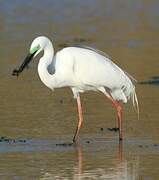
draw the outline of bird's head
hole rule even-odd
[[[40,36],[33,40],[32,45],[31,43],[30,49],[28,54],[18,69],[14,69],[12,73],[13,76],[19,76],[19,75],[31,61],[34,57],[38,55],[45,47],[46,46],[46,42],[48,42],[48,38],[43,36]]]

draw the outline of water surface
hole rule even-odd
[[[69,88],[58,89],[52,92],[41,83],[37,74],[37,68],[38,58],[32,63],[30,68],[23,73],[18,79],[11,76],[12,70],[21,62],[28,52],[31,41],[37,36],[42,35],[48,36],[53,42],[56,51],[64,46],[79,44],[87,45],[95,47],[109,54],[116,63],[132,75],[139,81],[146,81],[159,74],[158,52],[159,42],[159,2],[156,0],[149,1],[145,0],[123,1],[92,0],[80,1],[74,1],[70,0],[62,1],[49,1],[51,0],[39,1],[9,0],[0,2],[0,53],[1,57],[0,64],[0,97],[1,101],[0,106],[0,136],[5,136],[14,140],[17,142],[0,142],[0,179],[7,179],[113,179],[133,179],[141,179],[150,180],[159,178],[159,160],[158,155],[159,133],[158,123],[159,115],[158,111],[159,103],[158,97],[159,87],[154,85],[140,84],[137,85],[137,93],[139,98],[140,108],[140,120],[138,120],[130,102],[124,106],[124,132],[125,140],[123,146],[119,146],[118,141],[118,134],[105,130],[109,127],[114,127],[116,123],[114,110],[111,105],[102,94],[91,92],[82,94],[82,102],[84,110],[84,126],[80,134],[80,143],[76,146],[57,146],[58,143],[71,142],[77,121],[76,103]],[[18,139],[25,139],[27,142],[18,142]],[[104,131],[99,130],[104,127]]]

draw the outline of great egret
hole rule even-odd
[[[109,56],[99,50],[88,47],[81,46],[69,47],[64,48],[57,52],[54,56],[54,49],[52,43],[47,37],[41,36],[33,40],[31,45],[29,54],[19,68],[14,70],[12,74],[18,76],[24,69],[34,57],[42,51],[44,51],[44,54],[39,61],[38,68],[38,73],[42,82],[49,88],[52,90],[55,88],[67,87],[66,86],[71,88],[75,99],[77,99],[77,103],[79,119],[78,124],[73,140],[74,143],[77,140],[79,133],[81,127],[83,122],[82,107],[80,97],[80,93],[82,93],[89,90],[102,92],[113,104],[117,111],[117,115],[119,131],[119,140],[123,139],[122,113],[122,108],[118,101],[126,103],[130,98],[133,102],[133,105],[139,113],[138,102],[133,81],[135,80],[132,76],[127,73],[120,68],[110,60]]]

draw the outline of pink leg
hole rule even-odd
[[[81,128],[83,121],[82,108],[80,97],[80,95],[78,95],[77,98],[77,103],[79,118],[78,124],[73,140],[73,142],[76,142],[77,138],[78,138],[79,132]]]
[[[118,101],[116,101],[111,97],[107,97],[112,103],[115,108],[116,108],[117,112],[118,125],[119,131],[119,139],[120,141],[123,140],[123,130],[122,115],[122,108]]]

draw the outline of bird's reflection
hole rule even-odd
[[[133,162],[132,166],[130,168],[128,167],[129,165],[124,155],[123,148],[123,143],[121,142],[119,142],[117,152],[116,150],[115,159],[115,166],[113,167],[109,167],[108,169],[103,167],[101,168],[97,166],[94,170],[92,167],[92,170],[85,170],[84,167],[84,162],[86,162],[85,158],[83,154],[83,150],[82,145],[78,144],[77,144],[75,148],[77,155],[77,164],[75,168],[74,179],[96,178],[107,179],[107,178],[115,180],[116,179],[120,180],[135,179],[138,177],[138,159],[134,161]]]
[[[80,178],[80,174],[81,176],[83,172],[83,160],[82,147],[81,145],[77,145],[76,147],[77,157],[77,161],[78,159],[77,163],[78,161],[77,166],[77,171],[78,169],[77,173]]]
[[[45,172],[41,178],[39,179],[55,179],[53,178],[57,177],[60,179],[64,177],[70,179],[80,180],[81,179],[101,179],[126,180],[128,179],[133,180],[138,179],[139,175],[138,170],[139,159],[135,157],[133,157],[133,161],[130,157],[127,159],[124,150],[124,146],[121,141],[120,143],[112,147],[114,148],[106,149],[102,150],[102,152],[97,150],[97,151],[91,148],[91,150],[87,149],[86,144],[77,144],[73,146],[72,147],[72,151],[71,152],[73,160],[73,164],[71,165],[68,163],[64,164],[60,164],[60,172],[58,166],[58,165],[51,170]],[[63,168],[62,173],[61,172],[61,168]],[[69,169],[69,174],[68,172]]]
[[[80,178],[85,177],[84,173],[85,173],[83,169],[84,164],[83,160],[84,162],[83,152],[82,145],[78,144],[76,144],[75,148],[77,155],[77,165],[75,175],[74,173],[75,177],[73,178],[78,179],[82,179]],[[123,165],[124,160],[123,155],[123,143],[119,141],[117,153],[116,157],[117,159],[116,168],[113,168],[117,171],[115,172],[118,172],[119,176],[122,176],[122,172],[121,172]],[[104,170],[103,172],[100,170],[103,173],[102,176],[104,175]],[[88,171],[87,174],[89,174]]]
[[[123,160],[123,142],[121,141],[119,141],[118,147],[118,151],[117,155],[119,160],[119,162],[123,162],[124,158]]]

